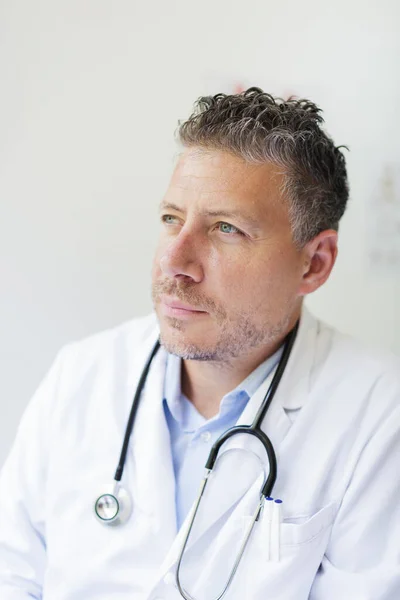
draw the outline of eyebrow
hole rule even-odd
[[[234,219],[238,218],[239,219],[247,222],[251,227],[259,229],[260,225],[259,221],[254,218],[239,211],[213,210],[208,210],[203,213],[207,216],[214,217],[221,217],[229,219],[234,218]],[[160,210],[166,210],[170,209],[179,212],[184,212],[182,208],[179,207],[173,203],[169,202],[162,202],[160,205]]]

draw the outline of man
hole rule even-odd
[[[0,600],[73,600],[219,598],[226,587],[226,599],[339,600],[398,600],[400,596],[400,419],[400,366],[396,358],[370,351],[313,318],[303,306],[303,299],[327,281],[337,257],[338,225],[349,197],[344,157],[324,131],[319,109],[310,101],[280,101],[254,87],[239,95],[200,98],[193,115],[178,128],[182,151],[160,207],[161,233],[153,268],[153,297],[155,314],[64,348],[26,411],[0,481]],[[297,321],[299,329],[283,377],[261,426],[275,448],[279,472],[270,499],[262,500],[263,507],[232,579],[231,574],[269,469],[267,455],[254,436],[242,434],[224,445],[210,478],[180,564],[179,558],[209,451],[221,434],[234,425],[252,423]],[[162,346],[152,361],[138,407],[119,488],[112,483],[134,394],[143,370],[158,337]],[[112,526],[100,522],[112,507],[114,494],[121,513]]]

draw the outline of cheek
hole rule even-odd
[[[256,264],[254,257],[240,256],[231,254],[222,256],[216,253],[211,253],[209,257],[207,272],[208,276],[207,288],[212,296],[217,300],[224,304],[226,308],[230,307],[241,312],[246,309],[250,302],[254,303],[255,299],[255,294],[258,294],[261,283],[259,273],[261,269]]]
[[[223,261],[215,261],[215,268],[211,272],[212,286],[214,290],[219,292],[225,301],[239,310],[248,310],[265,312],[266,308],[272,309],[274,305],[279,306],[284,304],[294,296],[297,284],[297,268],[294,259],[284,251],[270,252],[266,249],[257,255],[233,260],[225,257]]]

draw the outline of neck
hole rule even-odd
[[[234,389],[263,362],[274,354],[282,344],[286,336],[296,323],[298,315],[296,317],[284,333],[270,344],[254,349],[248,355],[239,357],[228,362],[184,360],[182,364],[181,387],[184,394],[192,403],[201,415],[208,419],[216,415],[219,410],[221,399],[228,393]]]

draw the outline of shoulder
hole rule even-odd
[[[362,404],[365,409],[369,401],[380,396],[379,405],[382,410],[392,410],[400,404],[400,358],[391,352],[373,346],[339,331],[322,321],[316,320],[317,333],[312,378],[316,386],[321,385],[328,390],[334,391],[336,396],[342,394],[346,404]],[[373,401],[375,408],[377,407],[377,402]]]
[[[96,371],[100,368],[108,369],[113,368],[118,364],[122,368],[132,366],[136,360],[143,360],[143,356],[151,350],[159,335],[158,323],[155,314],[151,312],[148,316],[133,319],[116,326],[70,343],[63,347],[59,353],[58,360],[64,372],[73,371],[75,378],[81,373],[87,373],[91,371]]]
[[[336,365],[340,370],[350,372],[354,374],[361,373],[366,378],[376,378],[388,373],[392,373],[400,380],[400,358],[390,351],[374,346],[342,332],[329,325],[321,320],[317,320],[318,333],[317,340],[317,350],[316,354],[320,361],[326,358]]]

